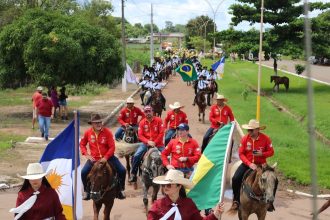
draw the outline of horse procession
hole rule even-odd
[[[224,203],[220,198],[215,207],[209,207],[203,210],[198,209],[194,201],[186,195],[194,186],[192,179],[197,166],[207,148],[216,147],[216,143],[211,145],[209,144],[221,129],[229,125],[235,130],[235,135],[229,140],[230,154],[224,181],[227,189],[232,189],[232,202],[226,213],[242,220],[247,220],[251,214],[255,214],[259,220],[266,219],[266,213],[275,211],[274,202],[279,180],[275,171],[276,164],[271,166],[267,164],[267,159],[275,154],[271,139],[263,131],[266,127],[254,119],[240,126],[235,119],[234,112],[228,104],[228,100],[220,91],[215,72],[212,68],[203,67],[196,57],[184,57],[175,56],[164,59],[157,58],[152,66],[144,66],[141,79],[138,83],[140,87],[140,106],[136,98],[127,98],[125,107],[120,110],[117,119],[119,126],[113,136],[109,128],[105,127],[100,114],[92,114],[88,123],[92,126],[86,131],[80,142],[81,153],[86,160],[81,175],[84,191],[83,200],[93,200],[94,220],[99,219],[99,211],[104,205],[103,219],[110,219],[110,214],[116,198],[120,200],[126,199],[125,189],[129,187],[137,191],[141,185],[143,195],[142,202],[147,219],[220,219],[224,211]],[[185,85],[191,89],[192,105],[197,107],[198,119],[188,117],[184,107],[178,93],[173,103],[166,105],[166,99],[162,91],[167,85],[175,73],[175,69],[184,63],[189,58],[197,72],[197,79]],[[200,124],[208,127],[202,139],[197,140],[191,132],[191,120],[195,120]],[[205,125],[205,114],[209,106],[208,117],[210,125]],[[325,210],[330,204],[326,203],[318,212]],[[151,197],[151,206],[148,197],[150,188],[152,188]],[[125,158],[125,168],[118,158]],[[157,199],[161,190],[162,198]],[[247,134],[242,133],[242,128],[246,130]],[[164,110],[166,116],[162,118]]]

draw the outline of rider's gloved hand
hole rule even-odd
[[[153,141],[149,141],[147,142],[149,146],[154,147],[155,147],[155,142]]]
[[[100,162],[103,163],[107,162],[107,159],[103,157],[104,158],[101,158]]]

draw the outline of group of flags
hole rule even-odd
[[[179,73],[181,76],[184,82],[197,80],[198,76],[197,77],[197,72],[191,60],[189,59],[187,59],[183,64],[178,67],[177,67],[175,71]],[[212,69],[216,72],[218,81],[219,80],[223,78],[224,71],[225,57],[224,55],[220,60],[215,63],[211,65]]]

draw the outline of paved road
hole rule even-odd
[[[204,134],[209,125],[207,118],[205,124],[198,122],[197,113],[197,107],[192,107],[193,93],[192,88],[185,85],[177,75],[171,79],[167,88],[164,89],[164,93],[167,100],[167,105],[176,101],[180,101],[185,106],[184,110],[188,115],[192,136],[197,139],[200,144]],[[309,215],[311,208],[309,199],[301,198],[289,194],[284,191],[286,189],[279,189],[275,203],[276,212],[267,214],[267,220],[300,220],[311,219],[310,215]],[[141,188],[134,190],[131,186],[127,186],[126,190],[129,197],[123,201],[116,200],[111,213],[111,219],[120,220],[146,219],[145,214],[143,211],[142,193]],[[11,219],[12,217],[8,212],[9,209],[15,205],[16,193],[12,192],[8,192],[4,193],[0,193],[0,219]],[[87,202],[83,201],[84,209],[84,220],[91,220],[93,215],[92,210],[92,202]],[[330,219],[330,208],[322,214],[319,219],[322,220]],[[222,219],[225,220],[231,220],[238,219],[237,216],[232,217],[225,214]],[[230,201],[226,201],[226,209],[230,208]],[[254,216],[249,219],[255,220],[257,216]],[[230,99],[229,99],[229,106],[231,101]]]
[[[321,81],[329,85],[330,85],[330,66],[312,65],[311,66],[311,78],[315,79],[316,80]],[[288,71],[296,75],[295,72],[295,66],[296,64],[300,64],[304,65],[304,62],[302,61],[282,60],[281,60],[277,62],[278,66],[278,69],[285,70],[283,71]],[[272,68],[273,68],[273,61],[272,59],[268,61],[263,61],[262,64],[266,65]],[[306,77],[306,71],[304,71],[301,75],[304,77]]]

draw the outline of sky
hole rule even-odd
[[[215,10],[219,4],[219,7],[215,15],[215,19],[218,31],[228,29],[231,20],[231,16],[229,13],[229,8],[231,4],[235,3],[235,0],[125,0],[125,17],[131,24],[140,23],[144,24],[151,23],[150,19],[151,11],[151,2],[153,5],[153,22],[161,29],[165,28],[165,21],[170,21],[174,24],[187,24],[188,20],[202,15],[206,15],[213,19]],[[112,15],[117,17],[121,17],[121,0],[110,0],[114,7],[114,11]],[[248,22],[243,22],[234,28],[240,30],[247,30],[252,29]],[[256,23],[253,27],[259,29],[260,25]],[[322,2],[330,2],[330,0],[318,0]],[[315,16],[319,12],[316,12],[310,15]],[[266,24],[265,28],[267,28]]]

